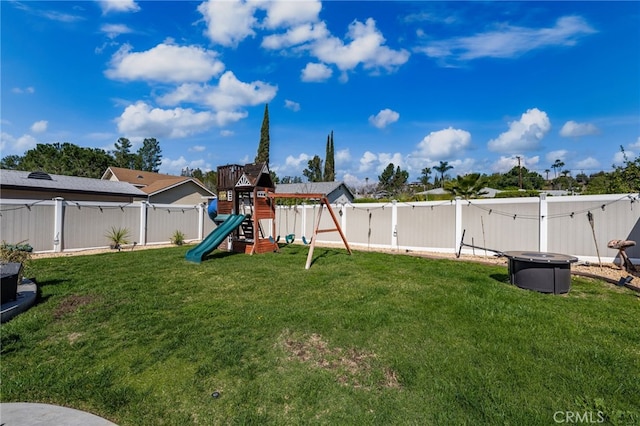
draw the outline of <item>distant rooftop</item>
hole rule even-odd
[[[49,174],[42,172],[36,172],[9,170],[0,170],[0,186],[6,188],[23,189],[46,190],[56,190],[64,192],[83,192],[108,195],[122,195],[140,198],[147,198],[147,194],[127,182],[121,182],[71,176]]]

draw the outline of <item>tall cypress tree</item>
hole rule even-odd
[[[269,150],[270,146],[269,125],[269,117],[268,104],[265,104],[264,114],[261,129],[260,136],[260,140],[257,153],[255,160],[256,163],[263,162],[269,164]]]
[[[334,151],[333,130],[327,138],[326,153],[326,158],[324,168],[324,181],[331,182],[335,180],[335,166]]]

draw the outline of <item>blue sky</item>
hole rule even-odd
[[[270,105],[271,168],[280,176],[301,176],[308,160],[316,154],[324,158],[327,135],[334,131],[337,178],[357,187],[368,178],[373,182],[390,161],[410,172],[410,180],[417,180],[422,169],[447,161],[455,167],[449,174],[506,172],[521,158],[525,167],[543,174],[559,158],[572,173],[605,171],[622,162],[619,150],[621,144],[631,157],[640,154],[640,2],[500,2],[230,1],[1,1],[1,155],[22,154],[39,143],[67,142],[110,150],[119,137],[128,137],[137,149],[145,136],[159,139],[163,153],[162,172],[176,174],[185,167],[209,170],[223,164],[252,162],[256,153],[265,103]]]

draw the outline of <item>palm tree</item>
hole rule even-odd
[[[546,174],[546,179],[548,182],[549,178],[549,175],[550,169],[545,169],[544,171]]]
[[[439,166],[434,166],[433,169],[441,173],[441,186],[444,187],[444,174],[449,170],[453,168],[453,166],[450,166],[448,162],[446,161],[440,161],[440,162]]]
[[[477,198],[487,194],[488,192],[482,190],[486,185],[486,178],[479,173],[473,173],[463,176],[458,175],[456,179],[448,182],[447,183],[444,188],[455,196],[459,196],[464,199]]]
[[[556,159],[554,163],[550,166],[554,169],[555,177],[556,179],[557,177],[557,173],[558,169],[560,169],[566,164],[559,159]]]

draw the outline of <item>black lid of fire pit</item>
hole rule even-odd
[[[578,261],[578,258],[562,254],[542,252],[522,251],[511,251],[502,253],[505,257],[519,261],[525,261],[539,263],[549,263],[553,264],[568,263],[573,263]]]

